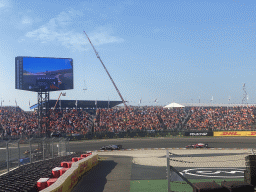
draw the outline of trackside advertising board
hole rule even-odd
[[[77,162],[72,164],[72,167],[65,172],[61,177],[59,177],[57,181],[46,189],[42,190],[42,192],[70,192],[77,183],[79,179],[84,173],[88,171],[94,166],[98,164],[98,154],[92,154],[92,155],[81,160]]]
[[[214,131],[213,136],[232,136],[230,137],[239,136],[256,136],[256,131],[224,131],[222,132],[215,132]]]
[[[188,136],[213,136],[213,132],[185,132],[185,134],[183,135]]]

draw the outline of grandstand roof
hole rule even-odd
[[[96,102],[97,104],[97,108],[111,108],[122,103],[122,101],[102,101],[88,100],[61,100],[57,102],[56,108],[60,108],[60,102],[61,104],[61,108],[76,108],[76,101],[77,101],[77,108],[96,108]],[[52,108],[55,106],[57,100],[49,100],[49,107]],[[31,106],[30,109],[34,109],[38,107],[38,104],[35,104]]]
[[[219,104],[215,103],[217,104],[213,103],[215,104],[211,103],[184,103],[186,104],[181,104],[184,105],[186,107],[245,107],[256,106],[256,104]]]

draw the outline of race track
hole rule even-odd
[[[107,166],[102,166],[100,170],[93,172],[94,178],[101,178],[101,175],[105,175],[101,183],[94,184],[93,187],[100,187],[100,191],[108,192],[110,188],[114,191],[120,191],[121,186],[123,191],[138,191],[133,183],[146,181],[148,183],[155,181],[166,180],[166,150],[160,148],[174,148],[169,150],[170,154],[170,165],[174,167],[181,174],[192,182],[205,182],[214,180],[218,181],[232,179],[239,180],[243,180],[245,165],[245,156],[251,153],[251,148],[256,149],[256,138],[250,137],[228,137],[224,138],[218,137],[174,137],[170,138],[147,138],[125,139],[97,140],[92,141],[72,142],[70,145],[71,151],[87,150],[99,150],[103,145],[116,144],[122,145],[125,150],[117,151],[98,151],[99,156],[104,159],[103,164],[112,163],[117,163],[110,172]],[[199,143],[197,142],[208,143],[211,149],[193,149],[183,150],[178,148],[183,148],[189,144]],[[92,187],[90,174],[84,177],[75,188],[73,192],[86,188],[87,185]],[[177,177],[171,172],[171,181]],[[158,147],[158,150],[144,150],[149,148],[153,149]],[[129,149],[139,149],[137,150],[127,150]],[[126,184],[130,181],[130,186]],[[123,170],[128,167],[130,169]],[[236,148],[236,150],[230,150]]]
[[[186,145],[198,143],[208,143],[210,148],[251,148],[256,149],[256,137],[173,137],[167,138],[135,138],[113,139],[87,140],[85,141],[74,141],[70,142],[70,152],[77,152],[90,151],[99,150],[103,145],[117,144],[122,145],[123,149],[129,149],[152,148],[184,148]],[[0,149],[0,162],[1,162],[6,160],[6,149],[3,145]],[[23,152],[29,148],[21,146],[21,154],[23,157]]]
[[[169,138],[136,138],[114,139],[109,139],[82,141],[70,142],[70,151],[88,151],[99,150],[102,146],[107,145],[114,144],[118,144],[122,145],[124,149],[128,149],[151,148],[184,148],[186,145],[198,143],[208,143],[209,147],[214,148],[251,148],[256,149],[256,137],[173,137]]]

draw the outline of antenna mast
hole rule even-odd
[[[127,108],[127,105],[126,105],[124,100],[120,92],[114,82],[107,69],[101,59],[98,53],[94,47],[88,36],[85,31],[84,32],[93,48],[97,57],[100,61],[108,75],[113,84],[121,99],[126,108]]]
[[[248,96],[246,91],[245,82],[243,86],[244,96],[242,102],[243,105],[244,103],[247,104]]]

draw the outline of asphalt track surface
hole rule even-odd
[[[106,152],[106,155],[100,155],[100,157],[105,159],[96,167],[90,172],[84,176],[74,189],[73,192],[77,192],[82,190],[87,191],[104,191],[106,192],[111,191],[129,191],[130,189],[129,182],[133,180],[166,180],[166,167],[160,167],[139,165],[132,163],[132,158],[123,156],[108,156]],[[232,149],[236,148],[241,149],[256,149],[256,138],[246,137],[204,137],[206,138],[198,137],[189,137],[191,138],[183,137],[172,137],[170,138],[142,138],[122,139],[98,140],[78,142],[72,142],[70,145],[71,151],[80,151],[84,150],[89,151],[99,150],[103,145],[117,144],[122,145],[124,149],[158,148],[184,148],[186,145],[198,143],[207,143],[212,148],[228,148]],[[177,171],[181,172],[188,179],[221,179],[229,177],[230,175],[237,179],[242,178],[244,168],[214,168],[208,169],[207,167],[198,169],[196,168],[191,169],[187,167],[176,167]],[[226,153],[222,154],[216,154],[190,154],[191,157],[199,157],[235,155]],[[183,155],[172,154],[170,157],[182,157]]]
[[[256,137],[204,137],[206,138],[200,137],[172,137],[166,138],[134,138],[116,139],[112,139],[92,140],[82,141],[70,142],[70,151],[90,151],[99,150],[102,146],[106,145],[115,144],[122,145],[124,149],[128,149],[151,148],[184,148],[186,145],[198,143],[206,143],[212,148],[251,148],[256,149]]]
[[[256,137],[164,137],[160,138],[135,138],[113,139],[90,140],[82,141],[74,141],[70,142],[70,151],[76,152],[85,151],[90,151],[99,150],[102,146],[107,145],[114,144],[118,144],[122,145],[124,149],[129,149],[152,148],[184,148],[186,145],[198,143],[207,143],[210,148],[252,148],[256,149]],[[0,161],[5,161],[6,157],[5,142],[2,142],[3,145],[0,148]],[[25,150],[29,148],[26,148],[21,145],[21,156]]]

